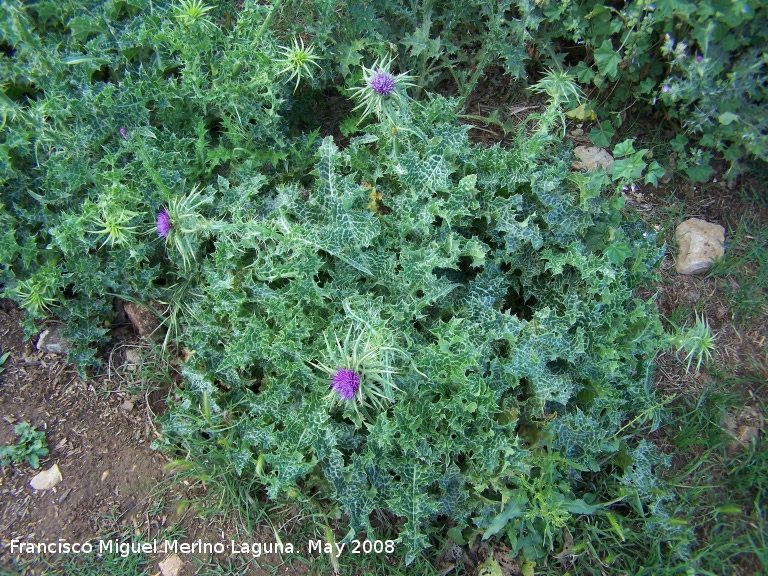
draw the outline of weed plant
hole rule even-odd
[[[568,153],[549,132],[559,120],[558,100],[532,121],[538,127],[530,138],[522,129],[514,151],[473,147],[455,117],[456,103],[432,97],[420,104],[401,102],[397,124],[385,113],[342,151],[328,138],[321,142],[309,185],[286,184],[266,192],[258,180],[225,190],[206,189],[209,198],[222,193],[233,201],[204,203],[218,208],[205,256],[196,258],[200,283],[184,333],[188,347],[196,351],[184,371],[187,386],[163,420],[166,446],[178,446],[197,466],[218,460],[238,476],[261,479],[269,499],[323,497],[325,507],[348,518],[347,542],[357,534],[375,532],[371,520],[376,509],[390,513],[408,564],[428,545],[441,517],[457,543],[506,534],[516,552],[536,560],[553,550],[571,516],[599,513],[606,503],[584,500],[577,478],[584,473],[600,474],[616,455],[623,454],[620,474],[639,506],[651,495],[652,467],[663,461],[649,444],[625,444],[622,423],[627,416],[658,423],[658,407],[650,391],[650,362],[663,338],[653,304],[631,298],[633,288],[650,279],[662,253],[652,235],[628,221],[598,197],[605,177],[569,179]],[[610,251],[615,243],[623,244],[620,256]]]
[[[745,217],[739,224],[738,228],[729,235],[731,246],[722,259],[715,263],[709,273],[709,277],[722,278],[730,275],[735,281],[734,286],[726,281],[723,285],[728,292],[728,303],[736,321],[743,325],[768,315],[768,228],[761,226],[756,220]]]
[[[297,3],[286,2],[276,24],[288,34],[311,33],[325,61],[324,74],[334,82],[339,74],[344,80],[343,89],[358,85],[361,78],[360,64],[398,54],[402,70],[414,74],[422,96],[426,90],[449,87],[464,103],[488,69],[495,67],[524,82],[542,75],[547,67],[575,75],[585,91],[595,99],[584,108],[572,110],[576,117],[598,119],[590,134],[596,146],[608,147],[622,121],[620,110],[632,107],[655,113],[681,128],[673,143],[677,150],[679,170],[692,180],[706,182],[712,173],[713,153],[720,152],[733,165],[727,176],[734,177],[754,158],[765,164],[768,117],[765,112],[766,92],[765,76],[767,63],[763,48],[767,40],[768,8],[759,0],[718,0],[703,4],[673,0],[634,0],[615,7],[595,0],[505,0],[487,3],[479,0],[433,1],[378,0],[373,2],[319,0]]]
[[[628,15],[575,3],[476,2],[283,2],[212,6],[197,0],[174,2],[11,2],[2,4],[2,94],[0,283],[26,310],[25,330],[35,334],[38,320],[54,312],[66,322],[72,359],[84,370],[97,364],[96,347],[105,343],[116,314],[115,298],[144,303],[163,317],[167,344],[183,345],[192,352],[162,420],[163,436],[154,446],[175,453],[180,472],[214,492],[212,510],[241,512],[247,523],[260,520],[266,507],[288,502],[304,510],[326,537],[346,542],[364,535],[391,534],[404,565],[423,566],[425,550],[445,543],[501,538],[528,567],[545,566],[572,533],[580,535],[575,550],[597,565],[626,566],[646,554],[650,564],[678,567],[692,562],[693,539],[672,484],[658,473],[671,461],[642,435],[659,430],[664,402],[652,393],[653,357],[667,342],[653,303],[634,296],[653,281],[664,249],[625,209],[621,189],[644,177],[652,184],[662,170],[629,140],[615,146],[617,161],[611,172],[571,173],[571,149],[561,141],[564,107],[582,101],[582,90],[556,53],[551,72],[534,88],[549,97],[549,104],[519,127],[511,149],[473,146],[456,117],[487,66],[502,59],[513,74],[522,75],[529,33],[548,17],[541,41],[587,36],[599,75],[618,82],[625,49],[641,50],[665,25],[654,14],[636,36]],[[305,104],[333,85],[351,100],[344,147],[315,131],[303,133]],[[429,90],[450,76],[457,85],[458,100],[434,96]],[[567,13],[595,28],[558,30],[554,19]],[[664,70],[653,63],[642,93],[651,95]],[[599,78],[587,63],[574,71],[583,84]],[[612,50],[626,20],[632,31]],[[752,26],[752,18],[735,16],[737,25]],[[600,542],[617,544],[609,556]],[[740,126],[730,115],[719,124]]]
[[[46,443],[44,432],[38,430],[27,422],[22,422],[14,426],[14,432],[18,438],[15,444],[0,447],[0,466],[5,466],[11,463],[16,464],[20,464],[26,462],[36,470],[39,466],[39,462],[40,458],[48,454],[49,450]]]
[[[84,367],[97,362],[92,346],[104,343],[115,315],[114,296],[145,303],[170,302],[180,306],[189,271],[170,266],[155,230],[158,211],[179,207],[177,199],[191,189],[225,178],[236,183],[264,172],[273,174],[292,146],[286,137],[286,124],[281,116],[291,92],[287,83],[275,83],[282,66],[277,44],[267,34],[258,35],[266,11],[252,2],[226,27],[214,22],[221,13],[201,3],[41,2],[26,6],[16,1],[2,4],[4,98],[2,120],[4,131],[0,172],[4,189],[0,214],[2,228],[0,284],[26,309],[26,333],[35,332],[35,320],[55,311],[67,324],[67,337],[74,346],[70,359]]]

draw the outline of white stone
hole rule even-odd
[[[177,554],[172,554],[159,563],[159,569],[163,576],[178,576],[183,566],[183,562]]]
[[[125,357],[126,359],[123,367],[126,371],[131,372],[135,372],[141,364],[142,360],[140,350],[137,348],[130,347],[125,349]]]
[[[679,273],[689,275],[703,272],[709,269],[713,262],[721,258],[724,254],[725,231],[722,226],[694,218],[692,218],[680,224],[676,229],[675,235],[679,248],[676,268]]]
[[[49,469],[38,473],[30,482],[30,486],[36,490],[47,490],[54,487],[63,480],[62,475],[56,463]]]
[[[611,167],[614,160],[612,156],[605,149],[594,147],[577,146],[574,150],[574,154],[579,159],[571,164],[573,168],[579,170],[595,170],[601,165],[607,172]]]
[[[36,346],[39,351],[47,353],[66,354],[70,347],[69,342],[60,335],[59,329],[56,325],[52,327],[44,330],[40,334]]]

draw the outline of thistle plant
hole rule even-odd
[[[711,361],[712,353],[715,347],[715,341],[716,337],[713,333],[707,320],[696,312],[696,322],[691,328],[674,326],[676,331],[670,338],[671,343],[677,350],[678,357],[684,350],[686,354],[683,360],[686,364],[686,372],[689,372],[694,360],[696,361],[696,372],[698,373],[704,360]]]
[[[196,462],[205,462],[207,446],[216,444],[226,460],[254,467],[270,498],[306,496],[306,487],[323,486],[323,497],[345,514],[354,533],[373,533],[369,522],[376,509],[404,519],[397,531],[408,564],[442,536],[448,518],[465,542],[478,534],[509,536],[512,553],[540,559],[559,547],[559,534],[584,514],[598,514],[598,504],[579,499],[585,489],[574,469],[612,481],[618,475],[612,459],[622,448],[615,440],[626,421],[657,404],[647,383],[652,359],[663,332],[653,303],[632,298],[637,286],[650,276],[661,254],[655,238],[638,225],[627,225],[621,240],[638,259],[632,268],[602,256],[611,239],[585,240],[590,230],[611,224],[602,184],[595,185],[594,202],[578,203],[566,163],[550,154],[542,135],[534,147],[524,130],[512,148],[475,146],[456,118],[456,103],[436,96],[415,107],[404,101],[396,119],[405,127],[381,145],[391,132],[387,122],[373,122],[342,152],[329,135],[320,145],[306,183],[288,182],[266,190],[246,180],[216,203],[217,221],[194,220],[187,226],[178,208],[166,204],[159,231],[171,240],[185,228],[204,227],[218,235],[209,255],[196,254],[200,273],[176,275],[191,278],[190,291],[164,299],[191,304],[183,313],[184,345],[197,352],[185,375],[187,382],[182,400],[164,415],[165,445],[183,447]],[[385,99],[398,89],[396,77],[370,73],[366,90]],[[397,219],[366,207],[372,185],[380,190]],[[225,443],[212,436],[219,415],[229,414]],[[400,143],[400,158],[391,152]]]
[[[364,86],[351,89],[352,95],[359,103],[354,110],[363,109],[361,120],[372,114],[380,120],[386,118],[394,124],[400,115],[402,106],[410,99],[404,88],[415,85],[411,82],[414,78],[406,73],[393,74],[390,69],[393,59],[389,57],[377,61],[372,68],[363,67]]]
[[[550,69],[541,80],[530,88],[532,92],[539,93],[545,93],[550,97],[551,101],[557,104],[580,104],[585,98],[584,92],[581,88],[575,81],[575,77],[564,70],[558,70]]]
[[[57,301],[57,281],[61,276],[60,272],[55,265],[49,263],[45,265],[27,279],[19,282],[18,284],[10,293],[13,297],[17,299],[24,308],[36,316],[43,316]]]
[[[159,237],[164,239],[167,244],[171,244],[181,256],[185,270],[189,269],[191,262],[195,256],[196,248],[199,244],[200,239],[217,233],[221,234],[230,241],[237,242],[244,237],[268,237],[278,239],[282,236],[276,231],[254,220],[239,221],[235,223],[219,220],[209,219],[200,214],[200,208],[211,201],[210,197],[201,197],[203,191],[195,188],[188,195],[173,198],[168,202],[167,206],[160,209],[157,214],[155,231]]]
[[[127,225],[131,220],[135,218],[138,214],[121,206],[116,206],[105,201],[100,203],[100,214],[91,214],[90,221],[98,227],[94,230],[89,230],[90,233],[105,237],[100,247],[103,247],[108,244],[111,248],[117,245],[122,245],[129,244],[133,236],[132,232],[136,227]]]
[[[284,57],[276,62],[280,66],[279,75],[290,73],[289,81],[296,79],[294,93],[297,89],[303,77],[312,77],[312,71],[311,66],[321,67],[317,62],[320,59],[314,54],[313,47],[306,48],[301,37],[298,41],[294,38],[292,47],[279,46],[278,49]]]
[[[547,109],[538,117],[539,123],[535,136],[530,143],[535,144],[542,139],[546,140],[558,117],[562,126],[562,137],[566,131],[566,118],[561,107],[565,105],[580,104],[585,97],[583,91],[575,81],[573,76],[563,70],[550,69],[542,79],[530,88],[532,92],[547,94],[550,100]]]
[[[202,190],[193,189],[187,196],[175,197],[170,200],[167,206],[158,212],[156,229],[158,236],[165,239],[167,244],[171,244],[182,257],[184,268],[188,269],[193,258],[200,235],[209,232],[215,227],[198,213],[199,208],[208,202],[208,198],[201,198]]]
[[[157,217],[157,230],[158,236],[163,238],[167,238],[173,226],[172,225],[169,213],[165,209],[161,209]]]
[[[344,401],[355,401],[359,404],[384,411],[387,403],[394,403],[394,392],[399,389],[393,382],[391,376],[397,372],[392,367],[392,354],[403,354],[400,350],[394,347],[385,345],[380,333],[374,333],[367,327],[360,330],[358,335],[353,340],[353,327],[351,324],[343,341],[334,333],[332,344],[324,332],[327,355],[326,362],[309,363],[331,377],[330,384],[331,390],[328,397]]]
[[[195,24],[199,21],[212,25],[212,23],[205,18],[206,13],[215,7],[206,5],[200,0],[180,0],[178,5],[175,7],[174,12],[176,19],[185,25],[190,26]]]

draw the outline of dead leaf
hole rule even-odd
[[[553,557],[561,560],[568,557],[572,556],[573,538],[567,528],[563,528],[563,548],[561,552]]]
[[[477,576],[504,576],[498,563],[493,556],[490,556],[478,567]]]

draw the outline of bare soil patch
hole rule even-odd
[[[0,345],[3,351],[11,353],[0,376],[0,405],[2,412],[0,427],[0,445],[16,443],[13,425],[25,421],[45,433],[50,453],[41,459],[40,470],[35,470],[26,464],[5,466],[0,473],[0,515],[3,563],[14,564],[20,559],[10,553],[10,542],[15,539],[26,542],[87,541],[103,533],[107,519],[132,522],[137,527],[148,521],[148,513],[153,504],[153,490],[169,476],[164,470],[165,458],[149,449],[149,444],[155,436],[147,405],[140,399],[121,392],[108,393],[104,377],[86,380],[79,376],[75,368],[65,362],[66,356],[39,352],[31,341],[26,342],[19,321],[23,312],[8,301],[3,301],[0,311]],[[64,480],[52,490],[36,491],[29,486],[30,479],[41,470],[50,468],[55,462]]]
[[[177,576],[191,576],[214,564],[239,566],[236,573],[258,576],[269,574],[302,575],[308,573],[306,564],[271,553],[255,559],[247,555],[232,559],[228,543],[273,542],[275,537],[267,525],[248,535],[235,519],[211,518],[202,514],[193,502],[206,500],[205,487],[197,482],[174,482],[173,472],[168,470],[169,457],[149,448],[158,433],[155,417],[162,411],[168,391],[145,385],[144,392],[134,392],[129,383],[136,378],[127,355],[147,345],[125,327],[116,331],[114,346],[106,353],[103,374],[83,379],[61,354],[43,353],[35,348],[35,338],[25,341],[20,322],[23,312],[10,300],[0,301],[0,351],[11,353],[0,376],[0,445],[16,444],[13,426],[24,421],[44,432],[50,453],[42,458],[37,471],[25,463],[0,468],[0,574],[48,575],[68,573],[62,566],[69,560],[61,555],[10,552],[13,540],[28,543],[127,541],[126,535],[140,542],[172,540],[187,543],[227,543],[227,553],[179,554],[185,564]],[[34,490],[29,484],[32,477],[56,464],[64,479],[51,490]],[[160,552],[148,555],[135,573],[158,574],[158,563],[168,556],[160,545]]]

